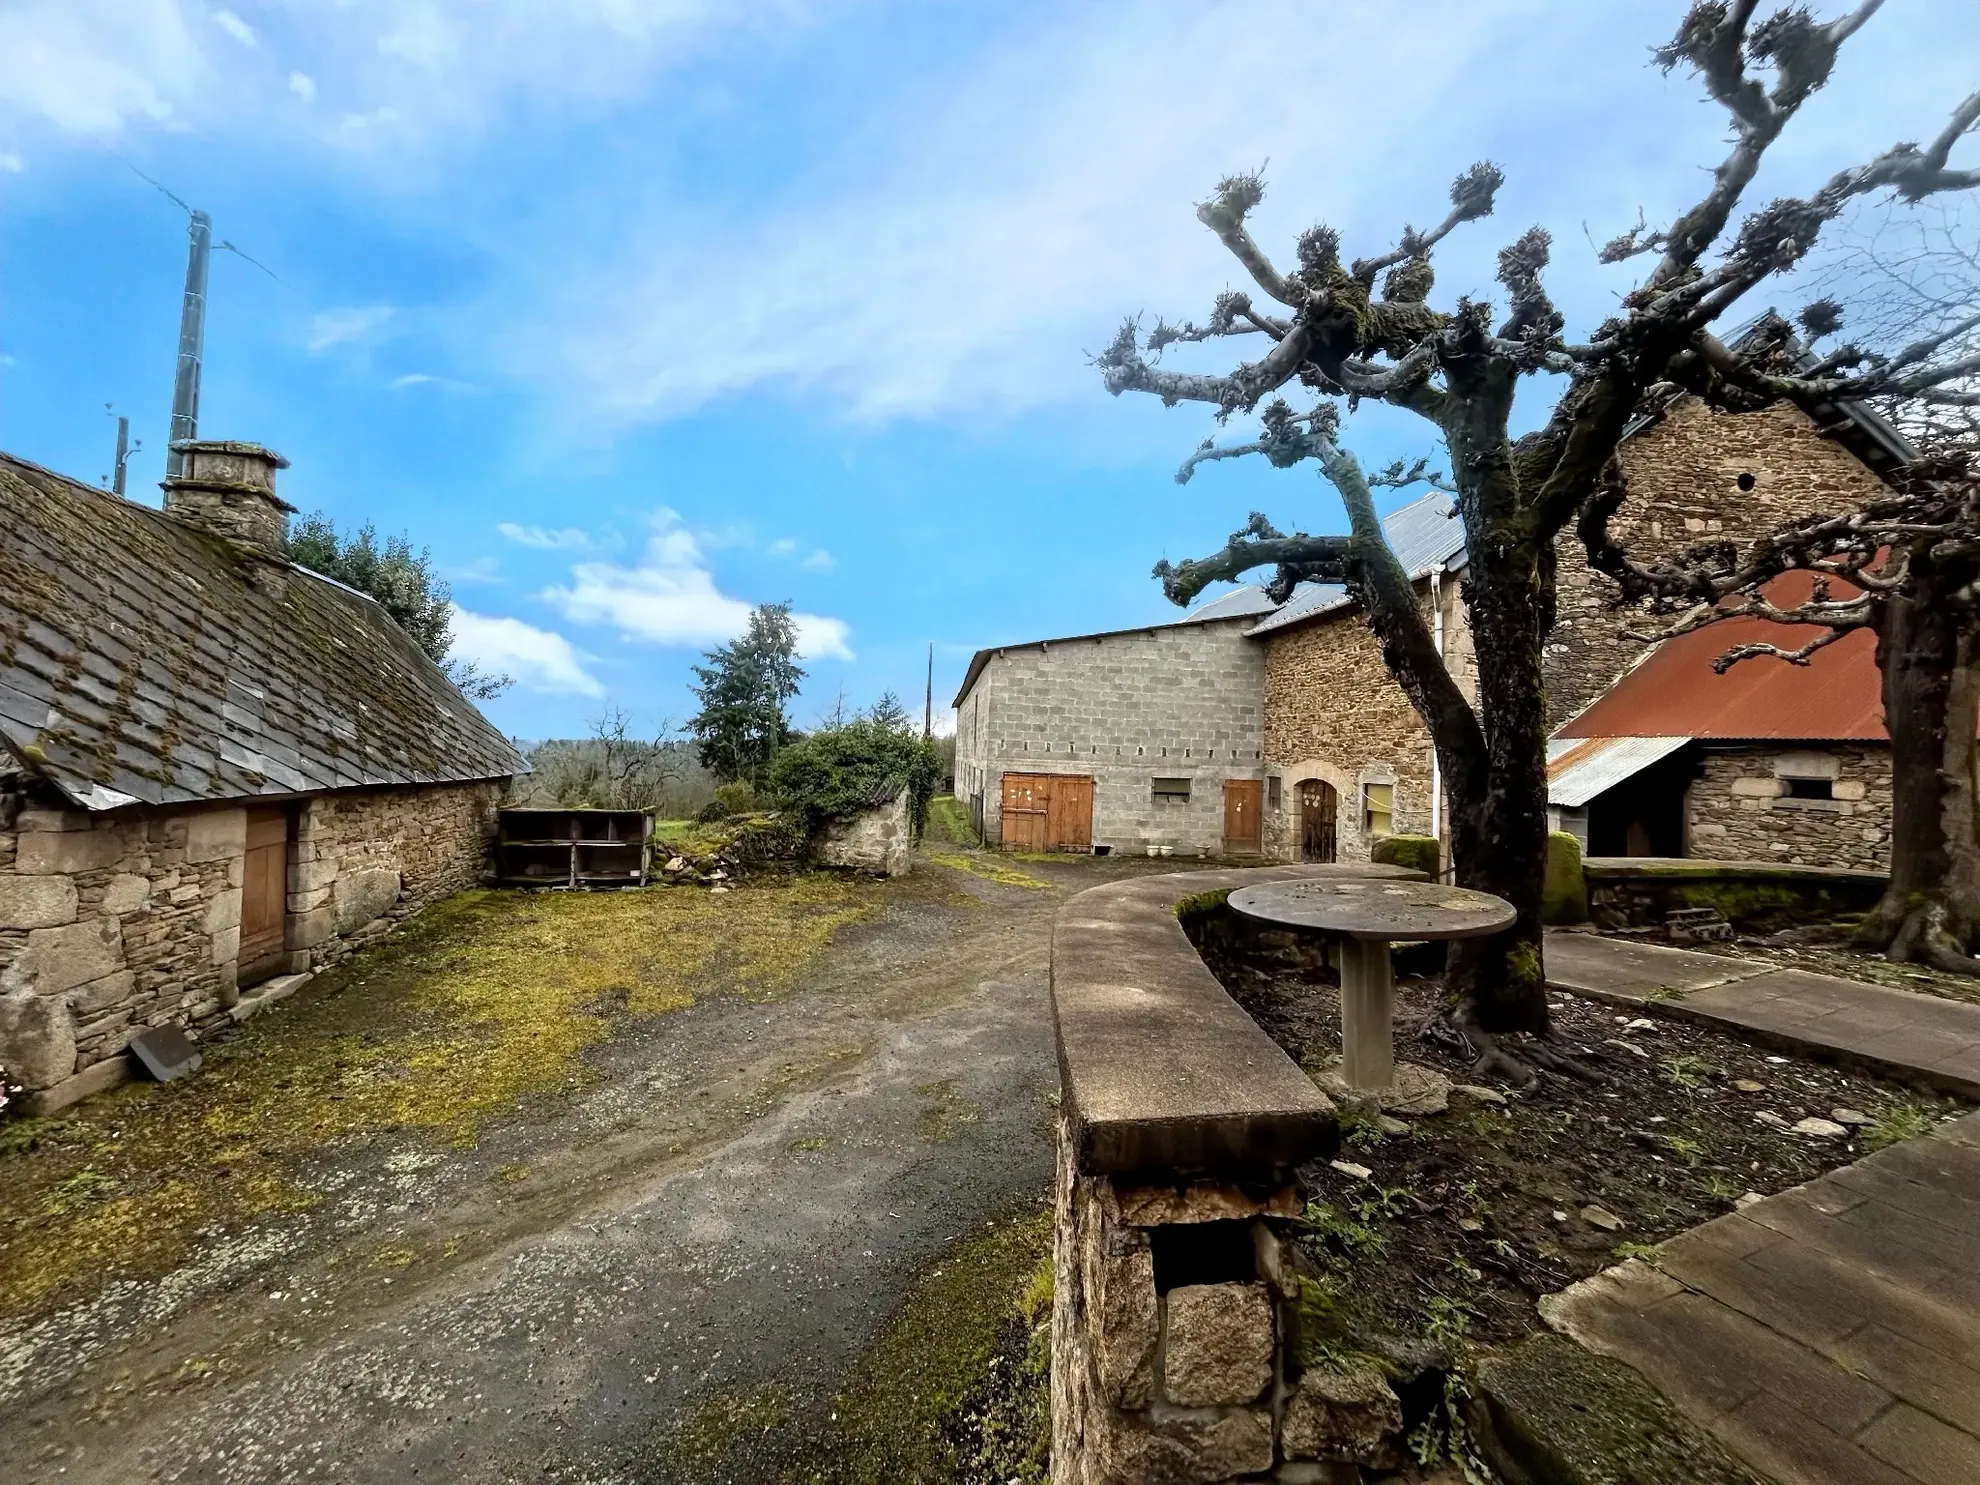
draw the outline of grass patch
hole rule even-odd
[[[692,819],[680,820],[656,820],[653,825],[653,839],[657,842],[676,844],[691,839],[701,827]]]
[[[593,1076],[580,1058],[621,1015],[654,1016],[685,1008],[702,992],[734,988],[757,998],[783,994],[839,926],[872,910],[856,885],[836,877],[805,876],[717,895],[663,889],[628,893],[463,893],[429,909],[388,939],[326,974],[277,1013],[248,1022],[231,1038],[205,1046],[206,1065],[197,1077],[166,1085],[132,1084],[57,1115],[12,1124],[0,1160],[0,1316],[20,1315],[75,1298],[111,1279],[154,1277],[181,1260],[197,1231],[305,1209],[317,1200],[296,1178],[303,1158],[342,1140],[408,1129],[471,1148],[479,1124],[536,1096],[578,1089]]]
[[[951,795],[935,795],[929,801],[924,821],[924,837],[931,842],[942,842],[959,846],[972,847],[980,844],[971,824],[967,808],[962,801]]]
[[[1879,1110],[1862,1135],[1866,1149],[1873,1151],[1928,1134],[1937,1126],[1937,1118],[1931,1109],[1909,1104],[1895,1104]]]
[[[1000,857],[993,855],[963,855],[958,853],[932,852],[927,858],[934,863],[1004,885],[1033,889],[1044,889],[1050,885],[1044,880],[1009,866]]]
[[[952,1078],[918,1086],[915,1092],[929,1101],[918,1122],[920,1136],[930,1143],[945,1143],[956,1136],[962,1128],[980,1122],[983,1111],[980,1106],[960,1095],[956,1088],[956,1079]]]
[[[1044,1485],[1049,1445],[1049,1318],[1052,1290],[1050,1211],[992,1224],[956,1246],[918,1283],[886,1329],[853,1369],[852,1380],[836,1401],[838,1420],[817,1457],[788,1478],[844,1485],[1005,1485]]]

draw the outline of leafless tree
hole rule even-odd
[[[1572,342],[1542,283],[1552,246],[1545,230],[1529,229],[1498,254],[1507,312],[1462,297],[1448,311],[1430,306],[1433,251],[1451,231],[1490,215],[1502,172],[1482,162],[1456,179],[1446,217],[1428,232],[1405,228],[1393,249],[1348,261],[1332,228],[1316,225],[1298,239],[1295,267],[1282,271],[1252,237],[1245,222],[1265,191],[1257,173],[1228,177],[1196,213],[1238,260],[1264,298],[1226,291],[1202,325],[1126,324],[1098,361],[1110,389],[1211,405],[1220,419],[1261,412],[1259,437],[1233,448],[1202,447],[1181,469],[1183,479],[1203,460],[1256,452],[1281,468],[1312,459],[1347,507],[1348,535],[1284,534],[1258,514],[1214,555],[1156,569],[1171,599],[1186,603],[1209,584],[1273,565],[1272,592],[1283,599],[1304,579],[1346,584],[1362,605],[1390,669],[1429,728],[1451,799],[1451,842],[1458,882],[1507,896],[1518,910],[1513,929],[1454,949],[1448,971],[1452,1026],[1478,1054],[1478,1067],[1530,1078],[1535,1066],[1571,1067],[1553,1046],[1544,991],[1540,910],[1546,835],[1545,724],[1541,646],[1555,619],[1554,537],[1600,496],[1626,425],[1649,392],[1683,388],[1722,404],[1926,394],[1970,369],[1936,355],[1944,341],[1874,363],[1840,353],[1791,370],[1769,368],[1728,347],[1712,330],[1753,288],[1803,259],[1828,224],[1858,199],[1888,191],[1909,202],[1980,183],[1980,172],[1952,167],[1951,150],[1980,118],[1980,92],[1963,101],[1929,145],[1900,144],[1834,176],[1804,197],[1778,199],[1733,222],[1768,148],[1830,75],[1841,47],[1882,5],[1870,0],[1830,23],[1792,7],[1756,24],[1757,0],[1710,0],[1693,5],[1657,62],[1694,71],[1731,119],[1733,142],[1698,201],[1667,228],[1639,225],[1602,248],[1603,261],[1652,260],[1639,285],[1587,340]],[[1472,625],[1481,702],[1475,710],[1446,669],[1406,577],[1384,540],[1366,473],[1340,440],[1341,409],[1372,398],[1417,414],[1443,437],[1469,553],[1461,591]],[[1260,335],[1264,355],[1218,376],[1179,372],[1157,364],[1166,345]],[[1507,427],[1520,380],[1546,373],[1566,380],[1545,427],[1514,442]],[[1300,412],[1278,394],[1295,385],[1313,401]]]
[[[1881,397],[1877,409],[1913,442],[1916,459],[1896,473],[1888,496],[1857,509],[1790,523],[1743,550],[1728,543],[1701,543],[1669,561],[1639,561],[1595,529],[1589,555],[1618,582],[1618,604],[1645,603],[1652,614],[1679,614],[1645,639],[1685,633],[1743,616],[1808,628],[1811,638],[1792,647],[1759,642],[1735,646],[1716,662],[1721,670],[1754,658],[1804,665],[1817,652],[1858,629],[1874,631],[1894,776],[1891,879],[1885,898],[1854,934],[1858,946],[1954,972],[1980,976],[1980,790],[1976,790],[1975,722],[1980,695],[1980,388],[1980,376],[1971,369],[1921,396]],[[1980,347],[1980,228],[1970,202],[1949,201],[1912,219],[1879,214],[1870,234],[1847,238],[1831,256],[1817,287],[1850,289],[1850,355],[1889,363],[1917,344],[1943,339],[1939,358],[1973,367]],[[1825,296],[1801,315],[1810,340],[1835,339],[1845,327],[1838,306]],[[1772,581],[1788,569],[1809,571],[1815,582],[1806,600],[1792,603]],[[1760,336],[1801,355],[1784,322],[1774,322]]]

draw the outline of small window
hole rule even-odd
[[[1157,777],[1152,780],[1152,800],[1159,802],[1164,800],[1186,802],[1190,799],[1191,789],[1191,781],[1188,777],[1167,778]]]
[[[1267,791],[1268,805],[1271,810],[1276,811],[1280,810],[1283,804],[1282,785],[1282,779],[1276,775],[1268,777]]]
[[[1783,778],[1785,798],[1815,800],[1834,800],[1834,779],[1824,777],[1790,777]]]
[[[1371,783],[1364,785],[1363,833],[1371,837],[1383,837],[1393,833],[1393,783]]]

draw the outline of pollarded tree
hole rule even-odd
[[[1453,1024],[1478,1054],[1480,1068],[1530,1076],[1533,1065],[1564,1065],[1550,1046],[1539,915],[1547,830],[1542,645],[1555,619],[1554,539],[1600,492],[1627,424],[1647,393],[1667,387],[1706,391],[1768,375],[1774,396],[1814,395],[1840,368],[1784,377],[1750,368],[1712,330],[1753,288],[1799,261],[1850,201],[1885,190],[1911,201],[1980,182],[1980,173],[1950,168],[1950,151],[1980,117],[1980,93],[1964,101],[1928,148],[1903,143],[1835,176],[1806,197],[1773,201],[1732,225],[1763,156],[1805,101],[1827,81],[1841,47],[1882,5],[1874,0],[1825,25],[1796,6],[1755,25],[1756,0],[1710,0],[1694,5],[1657,61],[1694,70],[1732,118],[1734,143],[1701,198],[1666,230],[1629,230],[1601,251],[1605,262],[1656,256],[1637,289],[1585,341],[1571,342],[1542,282],[1552,242],[1535,227],[1500,251],[1497,272],[1509,305],[1496,324],[1489,305],[1461,298],[1448,310],[1431,306],[1433,249],[1455,228],[1490,215],[1502,172],[1480,163],[1456,180],[1447,217],[1428,233],[1406,228],[1393,250],[1346,261],[1334,230],[1316,225],[1297,241],[1297,267],[1282,271],[1252,237],[1245,222],[1265,189],[1257,174],[1229,177],[1196,213],[1238,259],[1269,305],[1237,291],[1222,294],[1204,325],[1158,326],[1144,339],[1131,320],[1099,360],[1109,389],[1209,404],[1221,420],[1262,411],[1260,436],[1233,448],[1199,448],[1180,476],[1206,458],[1258,453],[1282,468],[1312,459],[1347,507],[1348,535],[1282,534],[1260,515],[1211,556],[1156,568],[1171,599],[1187,603],[1209,584],[1271,565],[1275,597],[1308,580],[1344,583],[1360,602],[1391,671],[1429,728],[1450,799],[1451,852],[1458,882],[1509,898],[1518,917],[1507,933],[1454,948],[1447,977]],[[1474,710],[1446,669],[1406,577],[1383,538],[1366,474],[1341,442],[1339,401],[1379,400],[1424,418],[1446,447],[1469,556],[1461,590],[1472,629],[1481,704]],[[1165,345],[1257,334],[1270,348],[1222,376],[1171,371],[1156,364]],[[1943,381],[1942,367],[1925,363],[1870,368],[1819,394],[1865,396]],[[1524,377],[1564,379],[1544,426],[1516,441],[1508,433],[1514,395]],[[1298,412],[1279,393],[1296,385],[1314,400]]]

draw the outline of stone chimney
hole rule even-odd
[[[245,442],[188,440],[172,446],[184,459],[182,474],[162,481],[165,513],[177,520],[217,536],[238,547],[277,559],[283,555],[288,517],[296,509],[274,493],[275,470],[288,467],[288,460],[261,446]]]

